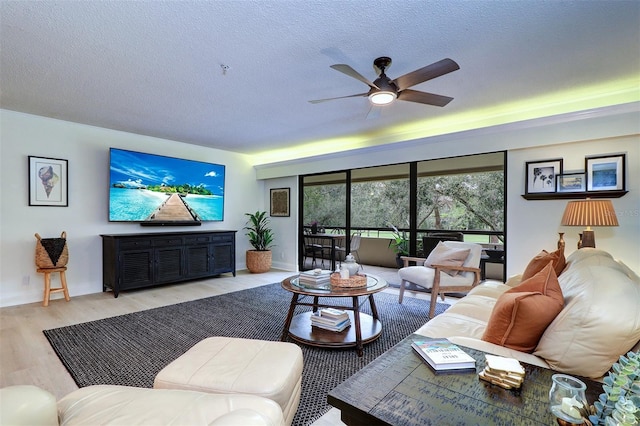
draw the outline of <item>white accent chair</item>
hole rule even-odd
[[[361,232],[357,232],[352,234],[349,245],[350,247],[349,253],[350,253],[355,257],[357,262],[360,264],[360,268],[364,269],[360,261],[358,252],[361,242]],[[336,247],[336,255],[341,262],[345,259],[347,254],[346,247],[339,246],[341,247]]]
[[[399,303],[402,303],[406,283],[412,283],[418,286],[431,290],[431,296],[429,318],[433,318],[438,294],[440,294],[443,301],[446,293],[466,292],[470,290],[480,282],[480,270],[479,266],[482,252],[482,246],[478,244],[454,241],[441,241],[442,245],[451,250],[470,250],[462,266],[439,264],[432,264],[431,267],[425,265],[428,259],[415,257],[402,256],[404,267],[397,271],[401,280],[399,296]],[[445,271],[457,271],[453,277]],[[416,266],[409,266],[409,262],[416,262]]]

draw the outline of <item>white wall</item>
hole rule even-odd
[[[567,200],[527,201],[520,196],[524,191],[524,161],[563,157],[566,170],[583,170],[585,155],[627,152],[627,196],[613,200],[620,222],[620,227],[595,229],[597,246],[610,252],[636,271],[640,271],[640,102],[600,110],[479,130],[283,163],[252,167],[250,157],[223,151],[7,111],[0,111],[0,307],[42,301],[43,276],[36,273],[34,263],[35,231],[45,237],[57,236],[63,230],[67,231],[70,251],[68,278],[71,296],[98,292],[102,290],[101,242],[99,234],[149,232],[156,230],[132,224],[109,223],[107,210],[108,166],[108,147],[115,147],[225,164],[226,168],[225,222],[205,223],[200,229],[237,229],[236,265],[238,269],[245,269],[245,252],[249,247],[243,228],[246,221],[244,213],[269,209],[270,188],[291,187],[290,217],[270,218],[276,236],[273,257],[273,267],[295,271],[297,267],[297,175],[309,173],[504,150],[508,150],[507,191],[508,275],[521,272],[530,258],[542,249],[554,249],[558,232],[566,232],[567,253],[575,247],[578,230],[558,225]],[[69,207],[28,207],[27,159],[28,155],[67,159],[69,163]]]
[[[108,210],[109,146],[226,165],[226,190],[224,222],[206,222],[198,228],[173,227],[161,229],[182,231],[191,230],[226,229],[237,230],[236,264],[238,269],[245,269],[245,252],[249,245],[242,229],[246,221],[245,213],[265,208],[263,182],[256,180],[255,171],[248,157],[234,153],[40,117],[0,109],[0,306],[5,306],[42,301],[43,276],[35,272],[34,257],[36,231],[43,237],[58,237],[63,230],[67,232],[70,255],[67,274],[70,293],[74,296],[102,291],[102,254],[100,234],[117,233],[157,232],[158,228],[146,228],[136,224],[108,223]],[[28,207],[28,155],[68,159],[69,183],[69,207]]]
[[[559,232],[563,232],[566,244],[565,255],[577,250],[578,235],[585,228],[561,226],[560,222],[568,200],[546,200],[528,201],[519,195],[524,193],[524,174],[525,162],[558,158],[563,158],[563,168],[565,172],[577,172],[584,171],[585,156],[602,155],[614,153],[627,153],[626,184],[627,194],[619,198],[611,199],[618,217],[619,227],[594,228],[597,248],[607,251],[640,274],[640,136],[636,136],[608,138],[592,141],[577,142],[543,147],[514,150],[508,152],[508,177],[509,189],[507,215],[507,231],[509,246],[508,272],[512,274],[521,272],[526,266],[529,259],[544,249],[550,251],[555,250]]]
[[[298,205],[297,197],[298,189],[298,181],[297,177],[287,177],[283,178],[271,179],[265,181],[265,204],[263,210],[270,212],[270,190],[278,188],[290,188],[290,217],[270,217],[270,224],[274,234],[274,245],[272,248],[272,267],[286,270],[297,271],[297,255],[298,237],[297,233]]]
[[[625,105],[525,122],[366,149],[291,161],[257,166],[257,179],[265,179],[268,186],[271,179],[325,171],[346,169],[504,150],[508,150],[507,169],[507,276],[522,272],[529,260],[543,249],[555,250],[559,232],[565,232],[567,255],[576,249],[578,228],[562,227],[560,222],[567,200],[528,201],[521,197],[524,192],[525,162],[563,157],[565,170],[584,170],[584,156],[625,152],[627,156],[626,178],[628,194],[621,198],[612,200],[620,223],[620,227],[595,229],[597,247],[607,251],[640,274],[640,103]],[[292,234],[284,238],[295,238],[296,227],[286,229]]]

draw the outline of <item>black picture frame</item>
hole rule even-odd
[[[270,216],[275,217],[290,217],[290,188],[274,188],[270,190]]]
[[[41,206],[68,207],[68,161],[64,159],[51,158],[34,156],[28,156],[29,206]]]
[[[625,172],[626,154],[614,154],[610,155],[587,157],[585,158],[586,192],[625,190],[626,185],[625,178]]]
[[[569,173],[558,175],[556,179],[558,193],[577,192],[584,192],[586,189],[586,178],[584,172],[577,173]]]
[[[562,158],[539,161],[534,161],[526,162],[525,167],[525,194],[544,193],[555,193],[557,189],[556,181],[556,177],[562,174],[563,170],[563,160]]]

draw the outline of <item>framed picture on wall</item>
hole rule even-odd
[[[270,216],[275,217],[290,217],[290,188],[277,188],[270,190]]]
[[[625,190],[625,164],[626,154],[618,154],[616,155],[611,155],[595,157],[589,157],[585,158],[585,167],[587,187],[587,191]]]
[[[68,161],[63,159],[47,158],[43,157],[29,156],[28,159],[29,184],[29,206],[53,206],[68,207]]]
[[[568,173],[568,174],[557,175],[557,192],[561,193],[570,192],[583,192],[586,190],[585,173]]]
[[[538,161],[526,162],[525,171],[526,175],[525,194],[542,193],[552,193],[556,192],[556,182],[557,176],[562,174],[563,159],[553,159],[542,161]]]

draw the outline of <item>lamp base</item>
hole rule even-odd
[[[581,248],[589,247],[594,248],[596,247],[595,242],[595,235],[593,230],[586,230],[582,232]]]

